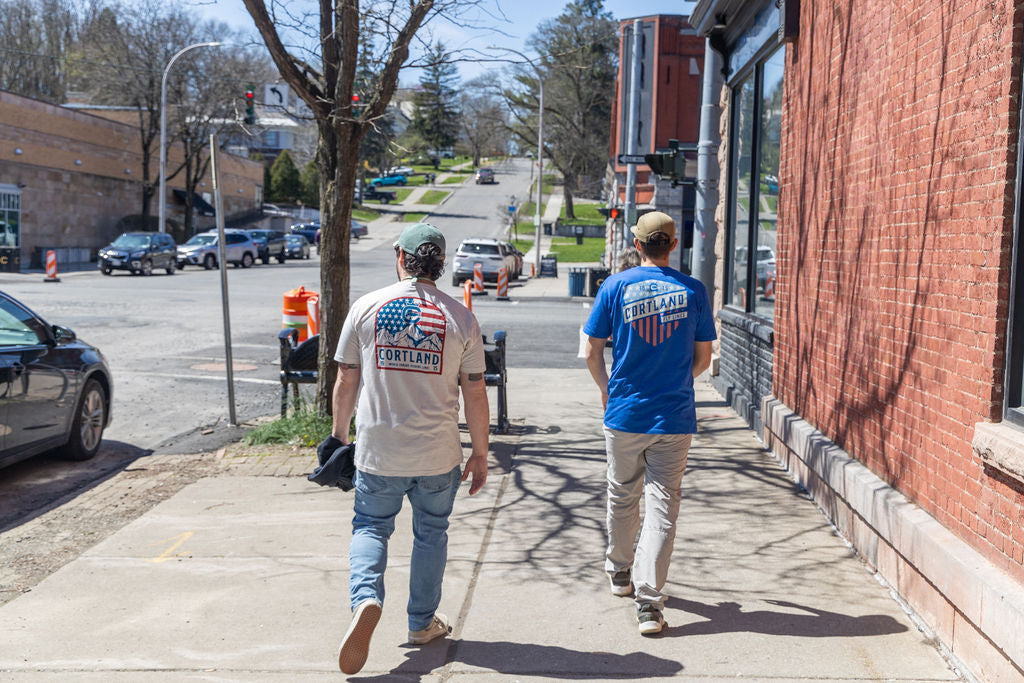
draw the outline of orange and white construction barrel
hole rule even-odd
[[[303,286],[299,288],[287,291],[283,296],[283,308],[282,327],[298,330],[300,342],[305,341],[309,335],[308,300],[314,296],[318,297],[318,293],[305,290]]]
[[[45,282],[59,282],[57,263],[57,255],[55,250],[47,250],[45,263],[46,273]]]
[[[502,266],[499,270],[497,278],[497,299],[502,300],[508,300],[508,273],[506,267]]]
[[[475,292],[484,292],[483,263],[474,263],[473,285]]]
[[[320,311],[319,294],[311,291],[307,299],[307,321],[308,335],[311,337],[319,334],[320,328]]]
[[[472,311],[472,301],[473,281],[466,279],[463,284],[464,304],[468,310]]]

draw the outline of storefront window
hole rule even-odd
[[[784,61],[784,50],[779,49],[762,66],[761,109],[759,120],[759,176],[760,182],[756,229],[758,249],[758,259],[755,267],[757,282],[754,312],[769,318],[774,318],[776,265],[778,184],[780,150]]]
[[[752,192],[751,175],[753,160],[754,106],[754,77],[752,74],[734,90],[734,125],[736,132],[732,180],[733,194],[733,204],[731,213],[730,240],[733,255],[729,286],[730,300],[733,305],[745,308],[748,296],[747,255],[749,248],[749,227]]]
[[[732,156],[732,202],[730,221],[731,259],[729,288],[731,304],[769,319],[774,318],[776,267],[777,223],[784,59],[784,48],[780,48],[760,61],[734,88],[734,150]]]
[[[15,188],[7,189],[0,185],[0,247],[18,247],[20,243],[20,192]]]

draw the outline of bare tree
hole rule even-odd
[[[319,0],[318,9],[302,15],[306,3],[281,0],[243,0],[281,76],[312,111],[319,133],[316,160],[320,177],[321,241],[321,325],[317,402],[320,413],[330,413],[336,365],[332,360],[349,304],[349,236],[360,141],[378,118],[383,117],[396,89],[400,68],[409,65],[410,48],[420,29],[435,17],[456,22],[466,9],[477,6],[481,0],[409,0],[405,2],[369,0],[361,5],[359,0]],[[375,79],[357,84],[356,75],[361,53],[373,55]],[[353,95],[359,95],[358,110],[353,111]]]
[[[63,103],[68,87],[68,73],[66,62],[74,47],[83,17],[90,17],[94,11],[93,5],[69,0],[3,0],[0,10],[0,89],[53,103]]]
[[[472,154],[474,166],[479,166],[481,157],[486,155],[506,154],[509,136],[508,129],[509,125],[507,111],[501,96],[501,83],[497,76],[492,73],[481,76],[466,83],[460,99],[462,136],[469,145]]]

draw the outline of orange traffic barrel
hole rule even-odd
[[[508,300],[508,273],[506,267],[503,266],[499,269],[497,283],[497,299],[502,300]]]
[[[59,282],[60,280],[57,275],[57,255],[55,250],[47,250],[45,262],[46,272],[46,276],[43,282]]]
[[[472,296],[473,282],[468,279],[463,282],[464,298],[464,304],[468,310],[472,311]]]
[[[318,293],[305,290],[304,286],[299,288],[287,291],[283,296],[283,313],[282,324],[283,328],[296,329],[299,333],[299,342],[305,341],[309,335],[309,324],[308,303],[310,298],[318,297]],[[320,318],[317,314],[317,324]]]
[[[473,285],[476,292],[484,292],[484,286],[483,267],[482,263],[475,263],[474,268]]]

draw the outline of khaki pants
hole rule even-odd
[[[607,508],[608,546],[606,556],[606,570],[609,574],[631,568],[636,604],[650,603],[661,610],[665,597],[661,591],[666,581],[675,535],[675,526],[681,499],[681,483],[693,434],[639,434],[617,431],[604,427],[608,465],[607,476],[608,503]],[[644,495],[645,513],[641,529],[640,494]]]

